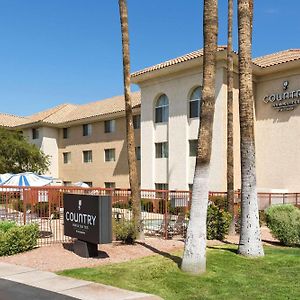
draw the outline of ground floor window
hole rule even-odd
[[[104,183],[105,187],[105,188],[109,188],[114,189],[116,186],[115,182],[106,182]]]

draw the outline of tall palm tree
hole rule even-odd
[[[142,231],[141,220],[141,206],[139,186],[139,181],[138,177],[137,168],[135,146],[135,140],[133,122],[132,107],[131,103],[130,90],[130,62],[129,43],[128,20],[127,4],[126,0],[119,0],[119,7],[121,27],[122,39],[123,66],[124,88],[125,105],[126,123],[126,137],[128,158],[129,174],[129,178],[131,191],[131,195],[133,210],[133,220],[135,229],[140,239]]]
[[[204,16],[203,20],[204,42],[203,71],[203,90],[200,114],[200,123],[198,135],[198,147],[194,177],[193,181],[192,200],[190,215],[190,221],[188,226],[184,252],[181,267],[183,271],[196,274],[200,274],[206,272],[206,226],[208,199],[209,185],[208,187],[211,154],[213,122],[214,118],[215,95],[216,60],[217,46],[218,24],[218,15],[217,0],[204,0]]]
[[[228,209],[232,216],[232,220],[229,229],[230,235],[235,233],[234,208],[234,164],[233,141],[233,51],[232,40],[233,6],[233,0],[228,0],[228,32],[227,55],[227,197]]]
[[[239,95],[239,103],[240,121],[241,151],[241,230],[239,246],[239,253],[246,256],[264,256],[260,233],[257,195],[256,184],[255,151],[254,120],[254,102],[253,98],[252,65],[251,51],[252,39],[252,26],[253,4],[252,0],[238,0],[238,20],[239,50],[239,84],[240,88]]]

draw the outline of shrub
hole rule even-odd
[[[213,203],[213,204],[221,209],[226,210],[226,212],[228,208],[227,197],[226,195],[209,195],[209,201]]]
[[[228,234],[229,227],[231,220],[231,216],[229,213],[213,204],[212,204],[208,206],[207,217],[207,239],[211,240],[214,239],[220,240],[224,240],[226,234]]]
[[[0,225],[1,230],[0,235],[0,256],[11,255],[33,249],[37,245],[37,241],[39,234],[38,224],[30,224],[22,226],[18,226],[14,223],[11,227],[6,225]],[[5,228],[6,231],[1,229]]]
[[[121,241],[126,244],[133,244],[135,241],[137,237],[135,230],[134,224],[132,221],[122,220],[120,221],[113,221],[113,232],[117,241]]]
[[[300,210],[292,205],[275,205],[266,210],[266,219],[268,228],[269,228],[274,236],[283,244],[289,246],[300,245]]]
[[[1,221],[0,224],[0,232],[3,233],[7,232],[9,229],[16,226],[16,223],[12,221]]]

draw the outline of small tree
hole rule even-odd
[[[29,143],[23,136],[20,132],[12,131],[6,129],[0,128],[0,173],[12,173],[31,172],[42,173],[48,170],[49,164],[49,157],[34,145]]]

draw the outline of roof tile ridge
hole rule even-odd
[[[289,49],[278,51],[274,53],[267,54],[265,55],[259,56],[253,59],[254,60],[262,59],[270,57],[277,56],[279,54],[281,54],[292,51],[300,51],[300,49],[294,48],[296,49]]]
[[[13,114],[8,113],[4,113],[0,112],[0,115],[3,115],[13,117],[20,118],[28,120],[30,120],[30,117],[28,116],[20,116]]]

